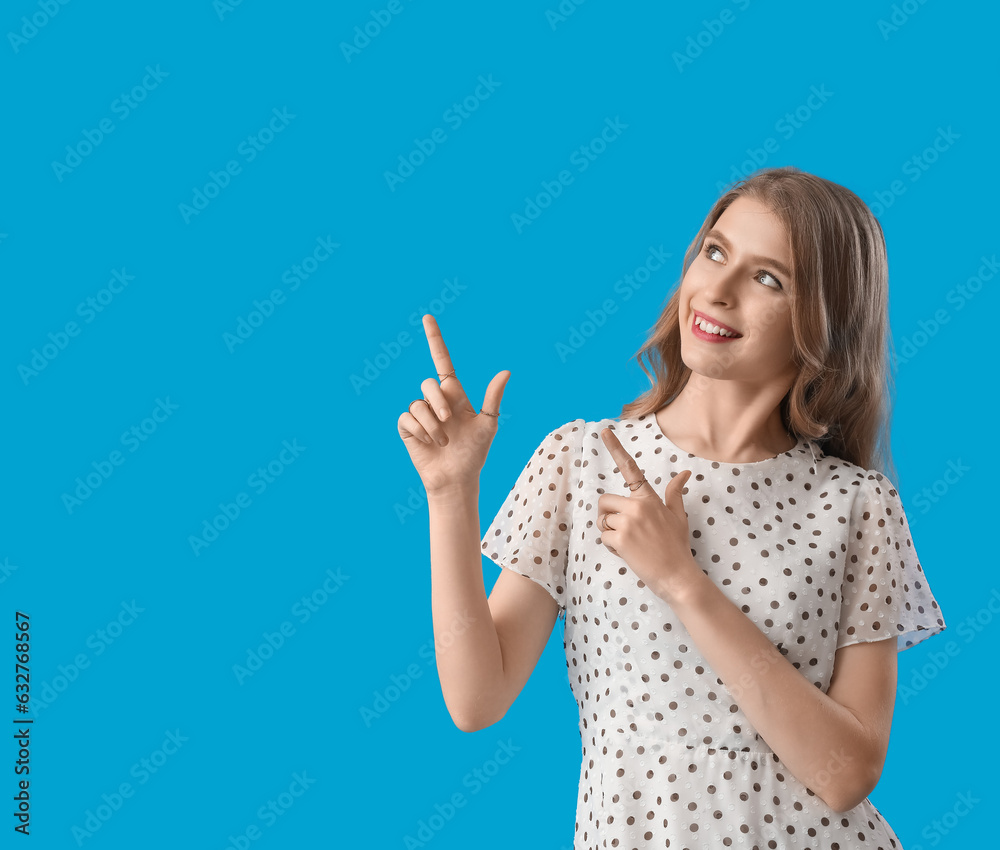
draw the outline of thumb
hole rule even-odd
[[[511,376],[511,372],[508,369],[496,374],[489,384],[485,393],[482,408],[493,413],[499,413],[503,394],[508,380]]]
[[[685,515],[683,503],[682,491],[687,482],[692,474],[692,470],[683,470],[671,479],[668,483],[665,489],[664,502],[667,507],[680,515]]]

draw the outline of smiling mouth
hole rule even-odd
[[[695,314],[691,327],[693,333],[697,338],[719,342],[739,339],[742,335],[719,326],[712,323]]]

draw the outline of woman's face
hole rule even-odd
[[[694,372],[710,378],[745,382],[753,391],[772,383],[790,388],[797,370],[792,361],[793,347],[790,303],[792,258],[788,235],[778,216],[757,201],[742,195],[731,203],[705,237],[696,256],[681,282],[679,310],[682,361]],[[702,319],[737,334],[734,338],[707,333],[694,324]]]

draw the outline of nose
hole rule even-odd
[[[717,270],[706,278],[703,284],[703,292],[706,298],[712,303],[718,304],[731,305],[735,302],[738,280],[738,271],[734,265]]]

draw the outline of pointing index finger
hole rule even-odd
[[[438,375],[445,375],[454,370],[448,350],[435,318],[430,314],[424,314],[423,323],[430,351]]]
[[[613,430],[605,427],[601,432],[601,436],[607,448],[616,462],[625,484],[633,484],[642,479],[647,486],[651,486],[645,479],[644,475],[632,457],[622,445]],[[635,493],[643,488],[637,488]]]

